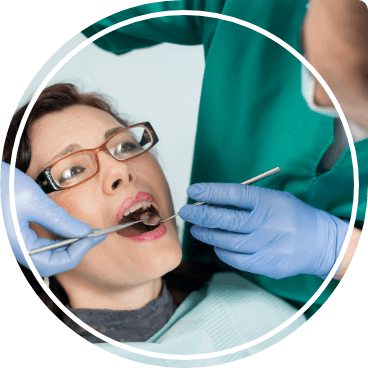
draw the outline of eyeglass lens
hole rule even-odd
[[[52,167],[51,172],[52,177],[60,187],[68,187],[79,183],[86,180],[95,174],[97,170],[97,164],[93,153],[88,151],[73,154],[60,161]],[[143,126],[134,126],[121,132],[111,138],[107,144],[107,149],[116,160],[121,161],[129,159],[149,149],[153,143],[152,137],[149,131]]]

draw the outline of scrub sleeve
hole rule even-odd
[[[204,17],[182,16],[171,16],[143,21],[119,29],[95,41],[98,46],[117,55],[165,42],[187,45],[203,44],[206,61],[199,112],[192,172],[191,183],[206,182],[238,183],[277,166],[281,166],[282,172],[257,184],[266,187],[291,193],[312,206],[344,219],[350,219],[353,199],[353,173],[350,149],[346,149],[331,170],[320,174],[317,170],[318,164],[334,139],[333,118],[311,111],[303,98],[301,91],[301,64],[294,56],[276,43],[255,31],[225,21]],[[300,52],[299,41],[300,28],[305,14],[307,1],[281,0],[264,0],[250,1],[228,0],[196,1],[185,0],[178,2],[163,2],[141,6],[117,13],[100,21],[82,32],[88,37],[116,23],[139,15],[169,10],[199,10],[232,16],[252,23],[276,35]],[[236,271],[265,289],[285,299],[298,308],[302,307],[318,289],[323,280],[313,275],[302,275],[276,280],[264,276]],[[218,260],[212,247],[198,241],[191,236],[187,223],[183,243],[184,260],[218,263],[225,270],[235,270]],[[360,185],[357,224],[363,224],[367,199],[368,173],[368,138],[355,144],[358,158]],[[305,315],[310,316],[324,303],[339,283],[333,279],[323,293]]]

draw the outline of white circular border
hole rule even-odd
[[[60,61],[51,71],[41,84],[32,98],[23,116],[15,141],[10,164],[10,178],[9,182],[11,215],[17,237],[26,260],[35,277],[51,300],[71,319],[93,335],[110,344],[128,351],[150,357],[177,360],[188,360],[214,358],[234,353],[249,348],[270,338],[291,324],[307,310],[321,294],[337,271],[347,249],[353,230],[357,211],[359,187],[358,168],[356,152],[352,137],[344,114],[336,98],[327,84],[320,75],[307,60],[288,44],[276,36],[265,30],[248,22],[232,17],[216,13],[201,11],[182,10],[178,11],[167,11],[142,15],[120,22],[105,29],[84,41]],[[213,18],[226,21],[240,25],[262,34],[286,49],[305,65],[325,89],[338,113],[346,132],[351,153],[353,167],[354,189],[352,213],[347,234],[341,251],[333,267],[328,276],[313,296],[301,309],[285,322],[270,332],[248,343],[220,351],[210,353],[186,355],[158,353],[136,348],[109,338],[98,332],[80,320],[59,301],[45,284],[36,269],[29,255],[21,234],[16,212],[14,187],[15,175],[15,163],[21,135],[31,110],[42,91],[55,74],[60,70],[63,65],[85,47],[101,37],[119,28],[145,20],[167,16],[184,16],[200,16]]]

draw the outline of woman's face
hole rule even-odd
[[[156,160],[149,152],[125,162],[119,162],[105,152],[99,152],[100,171],[88,181],[70,189],[50,193],[48,196],[71,215],[95,228],[103,229],[116,225],[117,218],[126,207],[138,201],[156,201],[161,219],[166,218],[174,213],[169,187],[161,168]],[[123,237],[115,232],[107,235],[107,239],[88,252],[76,268],[58,275],[58,279],[68,293],[68,283],[78,284],[101,289],[118,290],[144,284],[160,277],[176,267],[180,263],[182,255],[175,222],[169,221],[155,231],[153,237],[148,232],[136,238]],[[77,145],[76,150],[95,148],[105,142],[105,132],[121,126],[111,115],[99,109],[87,106],[73,106],[62,111],[45,115],[32,126],[30,137],[32,150],[32,156],[27,175],[35,179],[53,157],[69,145]],[[55,239],[55,236],[39,226],[33,224],[38,236]]]

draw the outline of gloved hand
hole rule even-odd
[[[187,191],[189,197],[195,200],[222,206],[232,206],[232,208],[190,205],[182,207],[179,214],[183,220],[196,224],[191,229],[191,233],[196,239],[214,246],[216,255],[224,262],[238,269],[278,279],[299,274],[313,274],[325,279],[333,266],[342,247],[348,228],[348,222],[310,206],[288,193],[259,187],[255,187],[238,184],[200,184],[191,185]]]
[[[51,244],[55,242],[48,239],[39,239],[34,231],[29,228],[29,222],[37,223],[46,229],[60,236],[71,238],[87,236],[91,231],[91,226],[78,220],[71,216],[63,209],[54,203],[31,178],[16,168],[15,169],[15,198],[17,215],[22,235],[28,251]],[[70,270],[77,266],[86,253],[94,246],[106,239],[106,234],[98,237],[85,239],[79,241],[67,247],[46,251],[32,255],[32,260],[36,268],[42,277],[47,277]],[[23,265],[29,268],[17,239],[11,216],[10,208],[9,183],[10,165],[2,161],[1,166],[1,197],[2,207],[5,225],[11,246],[17,260]]]

